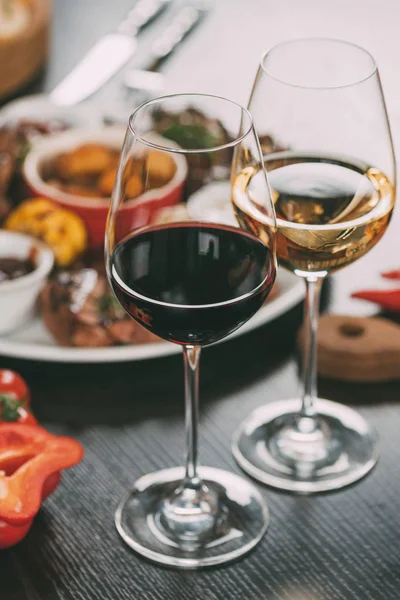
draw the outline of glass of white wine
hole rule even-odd
[[[260,140],[277,216],[277,255],[281,265],[303,279],[307,289],[305,305],[304,388],[302,398],[272,402],[253,412],[234,434],[233,454],[244,470],[257,479],[276,488],[303,493],[309,493],[337,489],[360,479],[372,469],[378,458],[377,435],[361,415],[348,407],[317,398],[316,339],[320,290],[325,277],[363,257],[382,237],[389,224],[395,201],[395,160],[390,128],[378,71],[373,57],[364,49],[340,40],[315,38],[289,41],[279,44],[263,55],[250,98],[249,106]],[[262,207],[258,204],[256,191],[262,176],[261,171],[246,169],[238,174],[234,166],[232,181],[232,200],[237,219],[243,228],[264,239],[267,220]]]

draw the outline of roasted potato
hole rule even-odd
[[[119,151],[101,144],[89,143],[59,155],[45,167],[44,178],[49,184],[67,193],[85,197],[96,197],[109,198],[113,191],[119,160]],[[175,162],[167,153],[157,150],[150,150],[145,153],[132,156],[125,165],[123,177],[126,199],[133,199],[150,189],[160,187],[169,182],[174,175],[176,170]]]
[[[166,184],[167,182],[171,180],[175,173],[176,167],[174,162],[170,155],[158,150],[150,150],[147,155],[146,160],[146,168],[150,182],[150,186],[159,187]]]
[[[125,187],[125,191],[126,199],[131,199],[136,197],[143,193],[144,189],[143,183],[141,179],[138,175],[132,175],[126,182]]]
[[[101,174],[98,180],[97,184],[97,188],[101,196],[105,196],[107,197],[111,196],[113,189],[116,177],[117,171],[117,167],[114,167],[108,170],[107,170]]]
[[[92,143],[88,143],[77,148],[72,151],[61,154],[54,160],[54,168],[56,175],[65,181],[83,176],[88,176],[99,175],[111,165],[113,160],[113,151],[106,146]]]

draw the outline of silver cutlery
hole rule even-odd
[[[171,4],[171,0],[138,0],[126,18],[118,27],[116,31],[105,35],[94,45],[78,64],[56,87],[50,94],[51,101],[59,106],[70,106],[85,100],[105,84],[135,53],[138,45],[137,36],[142,29],[156,18]]]

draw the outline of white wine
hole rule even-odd
[[[287,152],[267,156],[265,162],[276,212],[278,229],[276,238],[277,254],[281,265],[299,274],[316,273],[323,275],[348,265],[367,253],[380,239],[388,226],[394,205],[395,193],[394,185],[384,173],[361,162],[352,162],[334,157],[318,157]],[[260,179],[265,176],[262,171],[249,167],[237,175],[232,188],[232,201],[236,216],[241,226],[268,243],[271,221],[263,211],[260,191]]]

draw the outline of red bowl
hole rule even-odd
[[[42,177],[43,166],[61,153],[73,150],[86,143],[99,143],[104,144],[114,149],[121,150],[125,134],[125,128],[120,126],[111,126],[96,130],[74,129],[44,137],[35,142],[24,161],[23,170],[25,181],[30,191],[34,195],[48,198],[79,215],[84,221],[88,231],[89,242],[90,248],[97,249],[104,245],[105,226],[110,202],[108,198],[95,198],[76,195],[61,191],[46,182]],[[126,217],[127,227],[134,228],[149,224],[158,210],[178,203],[181,199],[187,174],[187,162],[182,154],[171,154],[176,164],[176,171],[172,179],[165,185],[159,188],[149,190],[135,199],[126,201],[123,206]],[[160,137],[157,141],[161,146],[164,139]]]

